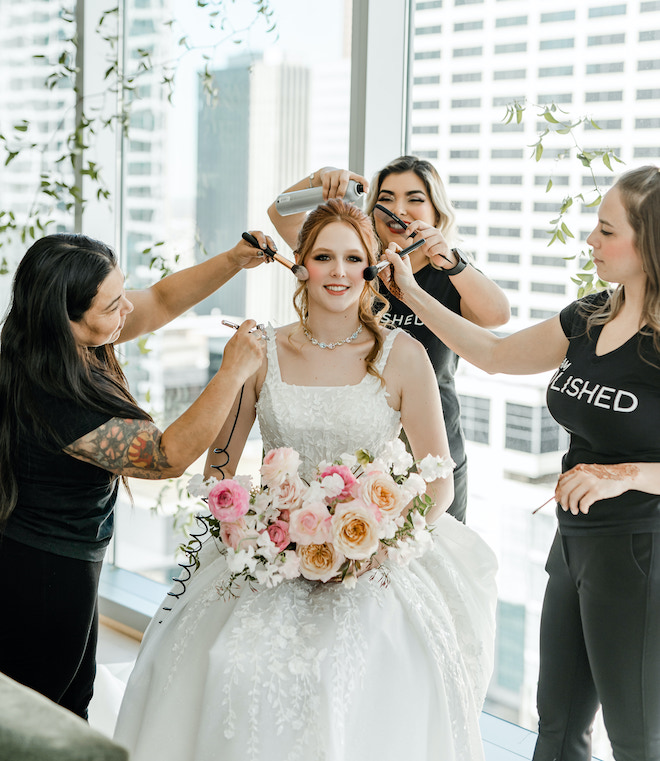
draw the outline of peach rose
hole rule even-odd
[[[270,488],[278,487],[289,477],[293,477],[297,474],[300,461],[300,457],[298,453],[291,448],[285,448],[284,447],[271,450],[265,455],[260,471],[264,484]]]
[[[318,502],[312,502],[297,510],[291,511],[289,515],[289,531],[291,539],[299,545],[322,544],[330,539],[331,530],[330,526],[331,516],[325,504]]]
[[[358,493],[361,500],[368,505],[374,505],[385,518],[395,519],[404,509],[408,501],[407,496],[389,474],[378,471],[373,471],[365,474],[358,482]]]
[[[345,559],[330,542],[322,544],[311,544],[299,546],[297,550],[299,561],[299,569],[302,576],[310,580],[318,580],[325,582],[336,576]]]
[[[378,522],[372,510],[358,499],[338,505],[332,520],[332,540],[337,550],[350,559],[361,560],[370,558],[377,550],[379,545],[378,534]]]
[[[232,479],[225,479],[215,484],[209,493],[208,498],[208,506],[210,511],[218,520],[231,522],[236,520],[247,513],[249,508],[249,495],[242,486]]]

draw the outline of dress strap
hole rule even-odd
[[[265,329],[266,334],[267,364],[268,362],[267,370],[266,381],[271,382],[282,382],[277,350],[276,331],[269,322]]]
[[[397,335],[402,332],[400,328],[395,328],[389,332],[385,339],[381,352],[381,354],[376,364],[376,368],[381,375],[386,365],[393,343]]]

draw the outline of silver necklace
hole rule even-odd
[[[362,330],[362,325],[361,322],[354,333],[348,337],[338,341],[330,343],[320,342],[313,336],[306,326],[303,325],[303,332],[307,339],[313,344],[322,349],[333,349],[345,343],[350,343],[356,339]]]

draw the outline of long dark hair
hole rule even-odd
[[[151,419],[137,404],[128,390],[126,380],[112,345],[81,348],[74,339],[69,322],[78,322],[90,307],[100,285],[118,264],[115,254],[107,245],[82,235],[58,234],[46,236],[34,243],[21,260],[15,273],[10,306],[0,334],[0,490],[0,529],[5,523],[18,501],[18,486],[16,474],[20,430],[29,430],[55,452],[67,444],[45,418],[39,398],[43,393],[77,402],[86,408],[119,417],[142,419]]]

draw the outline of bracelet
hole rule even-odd
[[[309,186],[310,188],[314,187],[313,185],[313,181],[315,174],[315,172],[312,172],[309,176]]]

